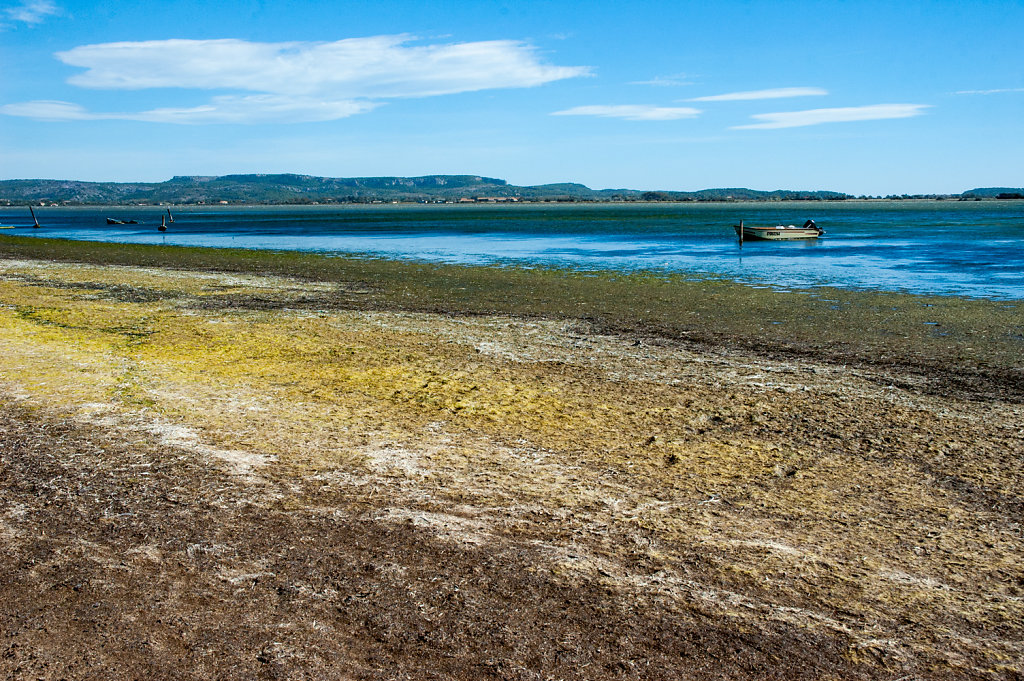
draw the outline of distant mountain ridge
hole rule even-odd
[[[501,179],[474,175],[431,175],[416,177],[367,177],[335,178],[296,174],[234,174],[221,176],[176,176],[164,182],[150,183],[31,179],[0,181],[0,204],[52,203],[71,205],[212,204],[277,204],[401,202],[608,201],[731,201],[843,200],[855,197],[841,192],[785,190],[764,191],[741,188],[717,188],[690,192],[623,189],[595,190],[576,182],[528,186],[512,185]],[[958,198],[995,198],[1002,194],[1024,193],[1024,189],[993,188],[969,190]]]

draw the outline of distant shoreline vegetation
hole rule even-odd
[[[833,191],[778,190],[764,191],[741,188],[720,188],[691,191],[612,189],[595,190],[576,182],[527,186],[512,185],[501,179],[470,175],[435,175],[416,177],[379,177],[333,178],[293,174],[246,174],[218,176],[177,176],[160,183],[104,182],[34,179],[0,180],[0,205],[196,205],[244,205],[248,204],[291,205],[394,203],[454,204],[552,202],[556,203],[790,201],[901,200],[911,199],[956,200],[1023,199],[1024,188],[976,188],[957,194],[859,196]]]

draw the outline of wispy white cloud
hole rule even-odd
[[[693,98],[685,101],[703,102],[724,101],[741,101],[771,99],[811,96],[821,96],[829,94],[827,90],[815,87],[789,87],[787,88],[780,88],[738,92],[707,96]]]
[[[970,90],[958,91],[954,94],[961,95],[986,95],[1006,93],[1011,93],[1024,92],[1024,88],[999,88],[1001,89],[977,90]]]
[[[39,120],[56,121],[87,120],[94,117],[86,110],[77,104],[61,101],[39,100],[29,102],[10,104],[0,107],[0,112],[8,115],[34,118]]]
[[[911,104],[881,104],[857,107],[829,108],[800,111],[756,114],[751,117],[761,122],[746,125],[734,126],[731,129],[771,129],[801,127],[827,123],[906,118],[920,115],[931,105]]]
[[[63,63],[88,69],[68,80],[81,87],[109,89],[178,88],[235,89],[280,94],[330,93],[339,98],[421,97],[496,88],[526,87],[588,74],[588,68],[553,66],[542,63],[532,45],[507,40],[431,45],[409,45],[416,39],[408,34],[347,39],[328,43],[258,43],[232,39],[212,40],[177,40],[113,43],[82,46],[56,55]]]
[[[209,104],[188,108],[161,108],[142,112],[131,117],[135,120],[164,123],[183,123],[188,124],[211,123],[272,123],[281,121],[296,122],[317,122],[335,120],[370,111],[380,103],[363,100],[342,100],[332,101],[315,98],[272,95],[250,95],[246,96],[220,96],[213,98]]]
[[[83,88],[130,90],[169,88],[248,91],[257,94],[216,96],[199,108],[157,109],[134,113],[88,113],[63,103],[31,102],[0,108],[6,114],[66,120],[107,119],[111,118],[183,123],[300,121],[331,120],[369,111],[384,99],[425,97],[500,88],[523,88],[589,74],[588,67],[569,67],[545,64],[531,45],[512,40],[416,45],[414,36],[400,35],[349,39],[326,43],[295,42],[281,43],[258,43],[239,40],[176,40],[110,43],[80,46],[56,55],[64,63],[86,69],[68,81]]]
[[[628,83],[632,85],[644,85],[662,87],[672,87],[693,85],[693,80],[684,73],[662,76],[657,76],[651,79],[642,81],[635,81]]]
[[[32,25],[36,25],[41,23],[49,16],[57,15],[61,12],[52,0],[25,0],[19,5],[0,9],[0,16],[7,20]]]
[[[592,116],[618,118],[637,121],[657,121],[672,120],[696,117],[701,113],[700,109],[685,107],[662,107],[650,105],[587,105],[554,112],[550,115],[563,116]]]
[[[247,96],[215,96],[210,103],[194,107],[180,108],[160,108],[137,112],[91,112],[79,105],[70,102],[41,100],[0,106],[0,113],[49,121],[127,120],[162,123],[197,124],[208,123],[272,123],[284,120],[291,122],[312,122],[334,120],[366,112],[378,106],[376,102],[347,100],[329,101],[301,97],[297,98],[274,95],[251,95]]]

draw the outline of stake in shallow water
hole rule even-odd
[[[32,206],[30,204],[28,207],[30,211],[31,215],[33,219],[33,228],[38,228],[41,226],[38,221],[36,217]],[[0,224],[0,229],[13,229],[19,226],[16,225],[6,225]]]

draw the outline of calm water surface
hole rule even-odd
[[[0,233],[68,239],[213,247],[231,247],[367,255],[450,263],[565,267],[588,270],[648,270],[721,275],[757,285],[802,288],[822,285],[1002,299],[1024,299],[1024,201],[946,202],[671,204],[615,205],[425,206],[401,205],[281,207],[172,207],[175,221],[164,234],[157,231],[163,208],[37,208],[42,228],[4,230]],[[827,231],[821,239],[801,242],[738,242],[731,226],[741,219],[752,225],[799,224],[812,217]],[[25,208],[0,208],[0,224],[25,226],[31,222]],[[140,225],[106,226],[107,217],[140,220]]]

